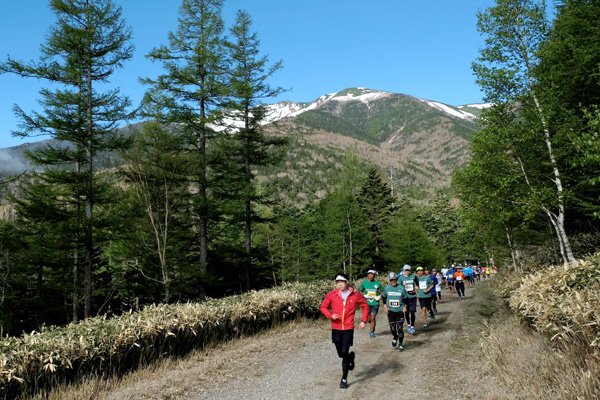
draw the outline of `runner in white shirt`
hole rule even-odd
[[[442,287],[442,278],[443,278],[442,274],[441,274],[434,269],[432,273],[436,274],[438,280],[438,284],[436,286],[436,290],[438,298],[438,301],[436,302],[442,303],[442,293],[441,295]]]
[[[448,269],[445,264],[441,270],[442,279],[445,288],[448,288],[447,274],[449,269]]]

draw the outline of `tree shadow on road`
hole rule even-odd
[[[385,364],[379,363],[372,365],[367,368],[362,370],[356,374],[356,378],[352,380],[352,384],[350,386],[357,384],[363,381],[371,379],[379,375],[387,373],[391,371],[397,372],[401,372],[404,368],[400,360],[392,360],[394,361],[383,363]]]
[[[405,341],[404,344],[405,351],[414,349],[419,347],[425,344],[426,343],[425,341],[415,340],[411,340],[409,341]]]

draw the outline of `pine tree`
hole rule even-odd
[[[391,191],[387,183],[383,182],[378,169],[371,169],[364,183],[361,187],[358,196],[359,202],[367,220],[367,225],[373,237],[373,243],[374,261],[380,267],[380,252],[384,243],[383,233],[392,215],[394,200],[391,195]]]
[[[234,25],[230,30],[232,41],[228,43],[230,63],[230,82],[232,103],[229,105],[232,111],[229,116],[233,122],[234,156],[232,161],[238,165],[237,178],[237,194],[244,204],[241,219],[244,223],[246,260],[244,273],[247,291],[250,287],[250,278],[252,271],[252,223],[257,220],[255,205],[265,200],[265,196],[257,191],[255,185],[255,168],[276,164],[281,158],[276,149],[286,143],[285,139],[266,135],[261,127],[268,117],[266,108],[262,102],[266,99],[272,98],[282,93],[283,89],[278,87],[273,88],[267,82],[270,77],[281,68],[281,60],[268,68],[268,56],[259,57],[259,41],[256,33],[251,32],[252,20],[248,13],[239,10]]]
[[[221,117],[219,111],[223,105],[224,98],[228,91],[225,83],[227,67],[223,34],[224,26],[221,16],[223,0],[183,0],[179,13],[179,23],[177,31],[169,33],[169,45],[153,49],[147,56],[150,60],[162,62],[165,73],[156,79],[144,79],[143,82],[151,85],[165,96],[166,100],[163,105],[168,111],[164,122],[176,124],[181,128],[187,148],[194,160],[189,172],[190,186],[197,194],[193,199],[194,213],[197,225],[199,254],[199,270],[201,277],[207,273],[208,225],[211,214],[210,190],[213,183],[211,167],[214,163],[207,148],[208,143],[216,136]]]
[[[10,59],[0,66],[0,70],[56,83],[60,86],[53,91],[46,89],[41,90],[43,114],[35,112],[28,114],[15,105],[15,112],[22,121],[21,125],[22,131],[13,134],[23,136],[47,135],[61,142],[29,154],[34,163],[43,166],[61,166],[60,169],[48,169],[41,176],[46,185],[67,185],[74,217],[79,219],[79,213],[83,214],[78,222],[85,255],[85,318],[92,315],[92,278],[95,260],[94,226],[94,207],[104,200],[98,190],[95,162],[99,152],[127,147],[129,141],[115,133],[116,125],[131,115],[126,111],[131,102],[116,90],[101,90],[100,85],[105,85],[115,71],[122,67],[123,63],[132,57],[131,32],[122,19],[121,9],[110,0],[51,0],[50,5],[58,20],[48,34],[46,44],[42,46],[41,61],[25,63]],[[79,252],[76,239],[74,247],[75,255]]]

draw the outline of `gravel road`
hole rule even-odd
[[[418,313],[417,320],[417,334],[405,336],[405,352],[399,352],[391,347],[391,337],[387,324],[387,316],[383,313],[378,314],[377,338],[369,338],[368,329],[361,331],[356,329],[353,349],[356,353],[356,369],[349,374],[349,388],[345,390],[338,387],[341,376],[341,362],[330,339],[328,320],[298,336],[289,350],[268,356],[268,368],[255,370],[252,365],[240,371],[230,384],[217,386],[200,394],[190,394],[181,398],[192,400],[209,399],[247,399],[251,400],[282,399],[324,399],[381,397],[386,398],[392,388],[413,399],[461,398],[460,393],[449,393],[443,389],[443,377],[436,373],[448,368],[448,362],[454,364],[459,360],[449,361],[444,357],[446,347],[451,345],[453,338],[460,332],[461,304],[464,302],[444,291],[448,301],[439,305],[435,323],[426,329],[420,328],[422,322]],[[356,327],[359,321],[357,312]],[[285,334],[281,340],[286,341]]]
[[[194,354],[181,360],[167,361],[163,365],[135,373],[112,386],[108,392],[96,393],[98,399],[162,399],[175,400],[240,399],[250,400],[285,399],[389,398],[390,390],[412,399],[461,399],[478,398],[467,389],[474,386],[469,377],[479,366],[473,358],[464,366],[465,351],[461,350],[468,347],[461,322],[469,298],[461,301],[445,289],[443,293],[445,302],[439,305],[435,323],[426,329],[421,328],[422,322],[418,312],[416,335],[405,335],[405,352],[392,349],[386,313],[380,312],[377,319],[376,338],[369,338],[368,329],[360,331],[356,328],[353,350],[356,354],[356,369],[349,374],[349,389],[340,389],[341,364],[331,340],[329,320],[311,321],[307,320],[286,324],[252,337],[238,339]],[[467,290],[468,298],[473,290]]]

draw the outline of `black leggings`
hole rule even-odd
[[[350,359],[349,350],[353,343],[353,330],[332,330],[332,342],[335,344],[338,355],[342,360],[342,370],[343,374],[342,379],[347,379],[348,374],[349,370]]]
[[[416,318],[416,313],[413,311],[408,311],[404,313],[405,319],[408,325],[414,326]]]
[[[403,311],[393,312],[395,311],[389,311],[388,315],[388,319],[390,327],[390,330],[394,340],[398,340],[400,345],[402,345],[404,337],[403,325],[405,320]]]
[[[463,297],[465,294],[464,282],[457,282],[455,285],[456,291],[457,289],[457,295],[458,293],[459,297]]]
[[[431,304],[432,310],[437,310],[437,294],[433,294],[435,295],[432,295],[432,300]]]

